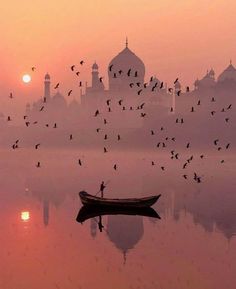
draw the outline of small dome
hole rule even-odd
[[[92,69],[94,70],[98,70],[99,67],[98,66],[96,62],[92,65]]]
[[[231,62],[230,61],[230,65],[219,75],[218,80],[219,81],[231,80],[236,81],[236,70],[234,66],[233,66]]]
[[[45,80],[50,80],[50,75],[47,73],[45,76]]]
[[[176,90],[181,89],[181,85],[179,81],[177,81],[174,85],[175,89],[178,89]]]
[[[209,75],[210,77],[214,77],[215,75],[215,73],[213,69],[211,68],[210,72],[209,70]]]

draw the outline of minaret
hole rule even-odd
[[[100,81],[99,76],[98,68],[99,68],[96,62],[92,65],[92,88],[96,90],[104,89],[104,86],[102,82]]]
[[[46,99],[46,100],[50,99],[50,75],[48,73],[45,75],[44,88],[44,96]]]

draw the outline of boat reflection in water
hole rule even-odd
[[[150,207],[140,208],[124,207],[124,208],[113,206],[108,207],[106,206],[83,206],[80,210],[76,218],[77,222],[82,223],[88,219],[106,215],[134,215],[143,216],[161,219],[157,212],[153,209]]]
[[[128,252],[135,247],[136,244],[141,240],[144,233],[143,217],[147,217],[157,219],[162,219],[155,210],[150,207],[140,208],[132,208],[128,207],[122,208],[116,206],[112,207],[104,206],[83,206],[80,210],[76,218],[77,222],[82,223],[91,218],[91,236],[95,239],[97,229],[101,232],[105,231],[109,239],[122,254],[123,258],[124,264],[126,263],[127,255]],[[107,225],[104,227],[102,217],[107,215]]]

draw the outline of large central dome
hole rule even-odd
[[[109,82],[109,89],[114,92],[114,91],[119,92],[130,92],[130,83],[135,82],[135,83],[140,82],[140,84],[144,84],[145,68],[144,64],[141,59],[137,56],[128,48],[128,44],[126,42],[126,47],[119,54],[113,58],[109,64],[108,70]]]

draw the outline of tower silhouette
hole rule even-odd
[[[50,98],[50,83],[51,85],[50,79],[50,75],[48,73],[45,75],[44,88],[44,98],[45,96],[46,100],[49,100]]]

